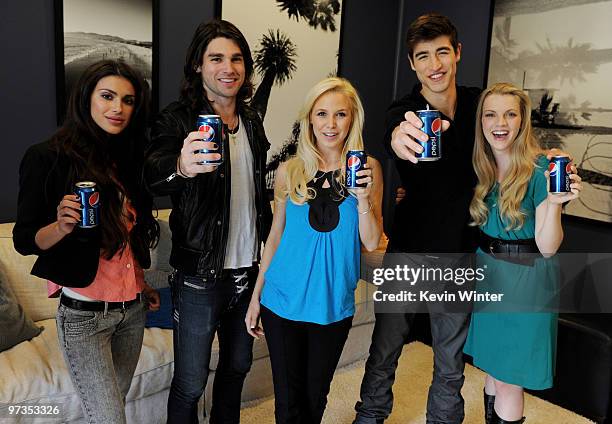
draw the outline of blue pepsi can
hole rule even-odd
[[[555,194],[563,194],[571,191],[570,187],[571,181],[570,176],[572,172],[571,169],[571,159],[566,156],[553,156],[550,160],[548,169],[550,182],[549,187],[549,192]]]
[[[346,188],[353,188],[364,187],[368,184],[363,183],[359,184],[356,182],[359,177],[356,175],[358,171],[362,170],[364,166],[367,161],[367,156],[365,152],[361,150],[351,150],[347,152],[346,159]]]
[[[437,110],[428,110],[420,110],[416,112],[417,115],[423,123],[421,130],[429,136],[428,140],[424,142],[419,140],[415,140],[423,147],[423,153],[416,153],[415,156],[419,161],[434,161],[438,160],[442,157],[441,146],[441,136],[442,122],[440,116],[440,112]]]
[[[224,154],[223,133],[223,123],[219,115],[199,115],[197,119],[197,130],[203,132],[209,133],[209,136],[201,141],[216,143],[218,147],[217,149],[200,149],[195,151],[195,153],[219,153],[222,157],[218,160],[207,160],[199,162],[199,164],[208,165],[218,165],[222,163]]]
[[[99,225],[99,204],[100,206],[99,192],[96,187],[96,183],[87,181],[82,182],[77,182],[75,185],[75,194],[79,197],[82,208],[81,209],[81,220],[78,227],[85,228],[93,228]]]

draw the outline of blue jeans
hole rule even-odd
[[[137,364],[142,344],[147,306],[145,302],[138,302],[124,310],[118,309],[105,312],[84,311],[72,309],[60,304],[58,310],[56,321],[60,346],[74,387],[79,396],[87,422],[91,424],[126,424],[125,401]]]
[[[197,404],[204,391],[208,377],[212,346],[216,332],[219,343],[219,360],[214,378],[212,406],[210,423],[238,423],[240,419],[240,408],[241,394],[244,380],[251,366],[253,339],[246,331],[244,320],[259,269],[255,266],[238,270],[225,270],[220,278],[215,279],[187,276],[176,270],[171,279],[174,315],[174,373],[168,403],[168,422],[177,424],[198,423]]]

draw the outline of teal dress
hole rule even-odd
[[[555,257],[547,259],[542,257],[535,260],[532,266],[512,263],[496,259],[478,249],[477,256],[477,266],[485,268],[485,278],[477,287],[478,292],[504,293],[503,302],[475,303],[464,352],[473,357],[473,364],[498,380],[533,390],[540,390],[552,387],[556,354],[557,314],[553,312],[558,290],[558,263]],[[497,183],[485,199],[489,211],[488,220],[480,229],[489,236],[506,240],[535,238],[535,209],[547,196],[547,182],[544,174],[549,161],[540,155],[521,205],[522,210],[527,214],[524,224],[520,229],[507,231],[505,221],[501,218],[497,204]]]

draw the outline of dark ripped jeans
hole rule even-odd
[[[174,318],[174,373],[168,401],[168,423],[198,423],[197,404],[204,391],[208,377],[213,340],[217,333],[219,344],[219,361],[215,373],[210,423],[238,423],[240,418],[240,405],[242,388],[246,376],[251,367],[253,339],[246,331],[244,320],[250,300],[258,270],[257,266],[235,270],[225,270],[219,279],[205,279],[184,275],[180,272],[175,272],[171,279]]]

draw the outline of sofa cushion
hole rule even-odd
[[[29,340],[39,335],[42,329],[36,326],[28,316],[24,313],[23,308],[19,305],[9,289],[8,285],[2,272],[0,272],[0,352],[9,349],[25,340]]]
[[[158,269],[148,269],[144,271],[144,279],[148,285],[155,289],[160,289],[169,287],[168,278],[171,272],[156,270]]]
[[[146,328],[139,360],[131,386],[127,397],[127,401],[143,398],[167,389],[170,385],[173,374],[173,343],[172,330],[156,328]]]
[[[78,403],[58,342],[57,329],[54,318],[36,323],[45,327],[45,331],[38,337],[22,343],[7,351],[0,353],[0,367],[1,371],[0,382],[0,404],[14,404],[52,399],[65,399],[61,402],[68,404]],[[139,361],[127,400],[144,397],[164,390],[169,387],[173,372],[172,331],[153,328],[146,329]]]
[[[0,224],[0,271],[9,283],[11,291],[13,292],[18,302],[23,308],[26,314],[34,321],[39,321],[55,317],[58,303],[58,299],[48,299],[47,294],[46,281],[43,280],[30,274],[31,269],[36,259],[36,256],[22,256],[14,250],[12,236],[13,223]]]
[[[377,290],[376,286],[363,280],[359,280],[355,293],[355,313],[352,324],[353,327],[374,322],[375,319],[374,314],[374,310],[373,293]]]

